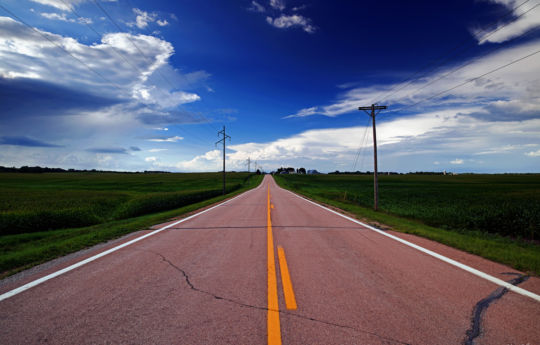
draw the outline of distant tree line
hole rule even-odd
[[[36,166],[32,167],[27,166],[23,166],[19,168],[13,167],[8,167],[0,166],[0,172],[26,173],[66,173],[81,172],[104,173],[130,173],[134,174],[147,173],[170,173],[166,171],[154,171],[132,172],[123,172],[102,170],[92,169],[86,169],[82,170],[78,169],[71,169],[53,168]]]

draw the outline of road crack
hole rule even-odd
[[[406,345],[410,345],[412,344],[391,338],[382,336],[376,333],[346,325],[339,324],[290,312],[282,310],[276,310],[265,307],[244,303],[236,300],[215,294],[209,291],[204,290],[197,287],[192,283],[187,272],[173,263],[161,254],[153,251],[145,250],[160,257],[162,261],[166,263],[180,273],[183,277],[185,282],[189,287],[190,289],[199,293],[205,294],[215,299],[234,304],[244,308],[254,309],[264,311],[276,311],[282,314],[306,320],[344,329],[348,329],[357,332],[371,335],[383,340],[398,344]]]
[[[487,297],[479,301],[475,306],[472,313],[471,322],[471,326],[466,332],[466,336],[462,344],[467,345],[474,345],[474,340],[481,335],[482,329],[482,323],[483,317],[489,306],[504,296],[509,290],[504,287],[499,287],[494,291]],[[516,275],[517,277],[507,282],[511,284],[516,286],[525,281],[529,278],[529,276],[513,272],[505,272],[500,274],[511,275]]]

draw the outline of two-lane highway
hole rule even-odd
[[[160,231],[149,230],[137,236],[151,235],[65,272],[19,293],[15,289],[109,249],[103,248],[71,262],[64,262],[1,287],[0,316],[0,344],[280,344],[536,344],[540,342],[540,302],[527,295],[505,290],[487,279],[333,213],[278,187],[269,175],[259,187],[218,206]],[[511,281],[535,296],[540,293],[540,280],[534,277],[517,279],[521,273],[504,266],[416,237],[387,232],[502,280]]]

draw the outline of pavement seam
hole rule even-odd
[[[227,302],[237,305],[241,307],[254,309],[264,311],[275,311],[281,314],[294,317],[327,325],[340,328],[352,330],[356,332],[371,335],[383,340],[389,341],[397,344],[408,345],[413,345],[412,343],[408,343],[391,338],[382,336],[373,332],[363,330],[346,325],[339,324],[306,316],[285,311],[286,310],[276,310],[254,305],[247,304],[242,302],[225,297],[217,295],[211,292],[198,288],[190,281],[189,276],[184,270],[177,266],[161,254],[150,250],[144,250],[160,257],[162,261],[166,263],[177,271],[181,273],[186,283],[191,290],[210,296],[217,300],[221,300]]]
[[[461,344],[466,345],[474,345],[474,340],[481,335],[482,329],[482,320],[485,313],[490,305],[495,302],[502,298],[509,290],[504,287],[499,287],[488,296],[477,303],[474,308],[472,313],[471,322],[471,326],[466,332],[466,337]],[[530,277],[527,275],[523,275],[518,273],[510,272],[501,273],[501,274],[512,275],[517,275],[517,277],[507,282],[516,286],[525,281]]]

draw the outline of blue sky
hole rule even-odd
[[[236,1],[38,0],[0,0],[0,166],[36,165],[67,168],[121,170],[218,171],[221,166],[221,154],[214,144],[223,125],[232,138],[226,154],[230,170],[245,170],[247,157],[269,171],[285,165],[323,171],[372,170],[372,139],[368,116],[356,108],[378,103],[389,107],[377,117],[380,171],[540,172],[540,4],[538,0],[405,1],[335,1],[241,0]]]

